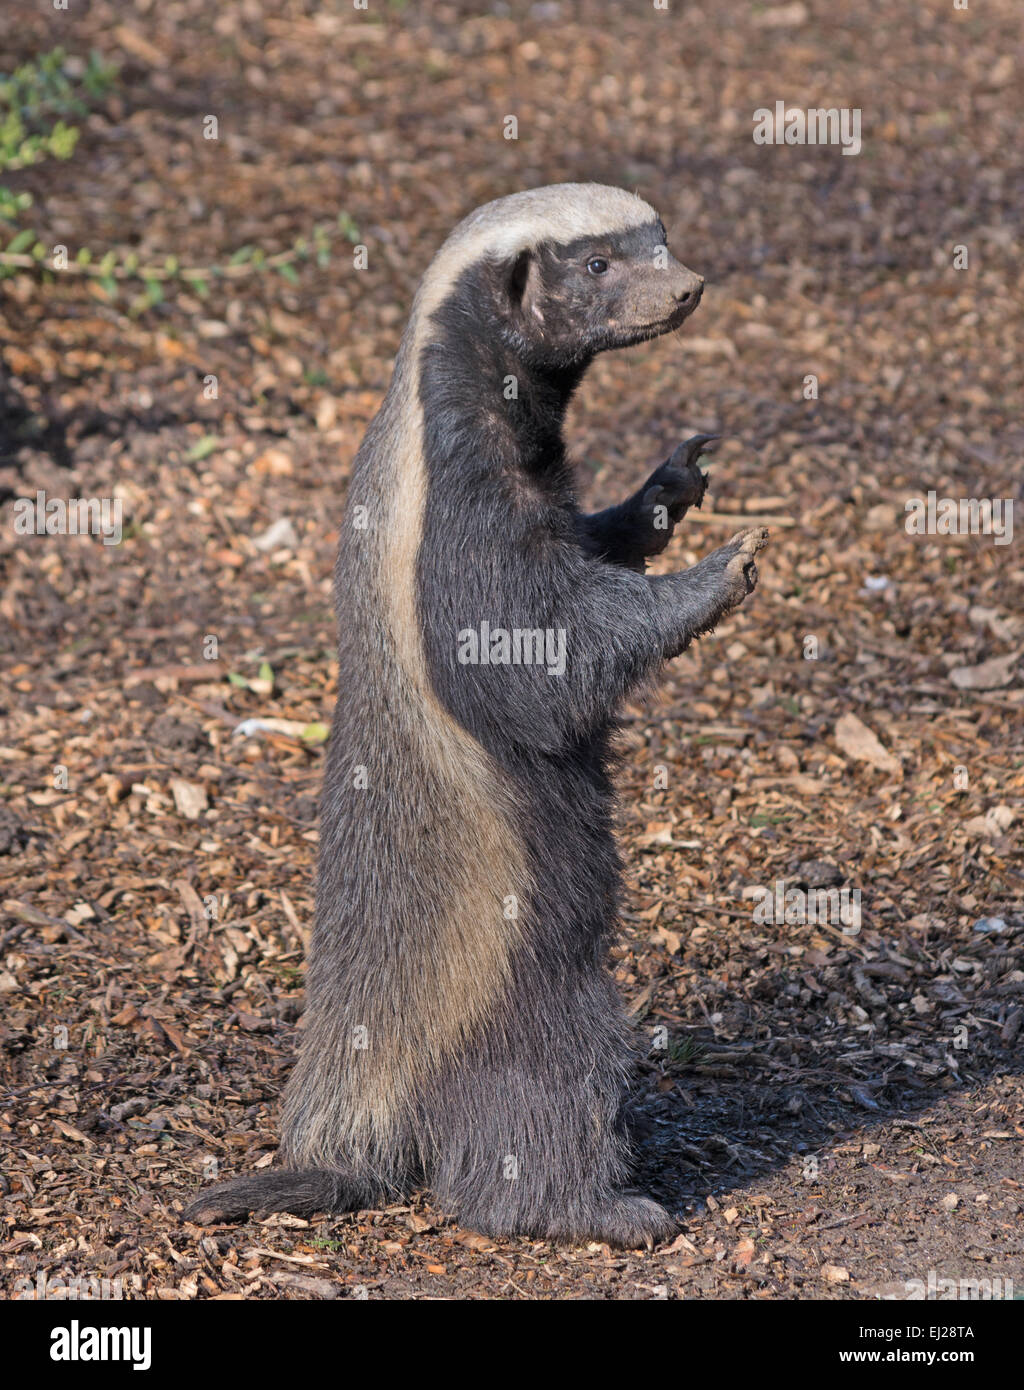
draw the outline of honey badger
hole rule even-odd
[[[633,1058],[631,1035],[604,959],[615,926],[621,870],[612,836],[612,733],[618,704],[743,600],[756,584],[755,558],[768,533],[750,529],[682,573],[647,578],[643,570],[688,506],[701,503],[705,481],[696,461],[709,435],[683,444],[630,501],[591,516],[581,513],[561,431],[567,404],[594,355],[675,330],[698,305],[704,282],[669,255],[659,215],[638,197],[612,187],[566,184],[515,194],[477,209],[456,228],[432,262],[417,293],[387,394],[355,459],[335,576],[341,667],[322,798],[316,913],[309,960],[305,1041],[285,1094],[280,1169],[225,1182],[194,1200],[185,1217],[206,1223],[280,1210],[302,1215],[371,1207],[424,1184],[461,1223],[486,1233],[641,1246],[671,1234],[676,1224],[661,1206],[628,1190],[629,1144],[623,1109]],[[566,654],[561,671],[523,643],[494,659],[496,633],[559,634]]]

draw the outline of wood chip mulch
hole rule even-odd
[[[1010,93],[1023,61],[1015,6],[807,4],[704,6],[698,29],[649,9],[559,5],[376,6],[376,16],[289,1],[213,7],[191,0],[127,7],[97,0],[59,21],[27,12],[12,39],[11,62],[58,42],[123,64],[116,88],[88,119],[72,162],[19,175],[51,240],[211,262],[250,242],[274,251],[344,209],[371,250],[368,270],[307,266],[296,285],[257,276],[127,318],[85,282],[0,282],[0,394],[11,428],[0,446],[3,684],[0,700],[0,1288],[72,1276],[121,1279],[126,1298],[902,1298],[908,1279],[1024,1279],[1024,855],[1024,572],[1019,541],[905,534],[904,504],[917,495],[1021,498],[1020,138]],[[274,1153],[278,1097],[299,1037],[323,744],[308,726],[329,723],[335,691],[330,573],[349,461],[379,400],[419,274],[454,220],[488,197],[570,177],[634,186],[661,210],[675,250],[710,282],[699,312],[678,336],[598,361],[573,410],[569,428],[595,509],[626,496],[681,437],[721,432],[703,512],[685,522],[659,567],[681,568],[757,517],[773,529],[756,598],[672,667],[658,695],[626,710],[619,784],[628,888],[614,966],[646,1046],[636,1117],[643,1185],[681,1215],[679,1240],[652,1253],[485,1240],[425,1203],[308,1222],[287,1218],[207,1231],[178,1224],[179,1209],[211,1171],[240,1172]],[[775,100],[863,107],[866,151],[754,146],[749,114]],[[10,501],[42,489],[55,496],[121,496],[124,540],[13,535]],[[756,920],[757,887],[859,891],[861,926]],[[206,112],[220,116],[220,141],[200,138]],[[500,136],[506,112],[520,113],[520,140]],[[970,271],[950,267],[956,243],[970,244]]]

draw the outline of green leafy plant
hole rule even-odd
[[[93,52],[86,62],[70,63],[62,49],[58,48],[29,63],[23,64],[7,76],[0,76],[0,246],[4,226],[10,228],[33,203],[30,193],[13,191],[4,180],[6,175],[35,165],[47,159],[70,160],[80,131],[64,119],[86,115],[89,101],[101,98],[111,85],[116,71]],[[42,260],[45,250],[32,230],[18,230],[3,249],[8,256],[29,254],[33,265]],[[0,264],[0,275],[6,272]]]
[[[4,177],[49,159],[69,160],[74,153],[80,130],[64,118],[79,118],[109,90],[117,71],[93,51],[87,61],[70,58],[58,48],[0,78],[0,279],[25,271],[52,278],[59,274],[83,275],[98,283],[111,301],[120,296],[123,282],[141,284],[128,309],[134,315],[163,302],[167,286],[185,285],[200,298],[206,298],[215,282],[271,272],[297,285],[299,264],[313,260],[321,268],[329,263],[332,244],[340,239],[356,245],[360,236],[351,218],[343,212],[332,221],[315,225],[309,235],[297,238],[290,248],[268,256],[260,247],[242,246],[223,265],[184,266],[171,254],[159,264],[142,264],[136,251],[112,248],[97,259],[88,247],[81,248],[73,260],[59,268],[47,264],[48,248],[36,230],[17,225],[34,200],[28,192],[14,192]]]

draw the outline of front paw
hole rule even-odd
[[[724,611],[728,612],[737,607],[755,588],[759,577],[755,556],[768,545],[770,533],[766,527],[757,527],[737,534],[730,542],[715,553],[723,562]]]
[[[719,438],[715,435],[697,435],[677,446],[669,458],[650,477],[644,491],[644,505],[665,507],[669,519],[674,523],[679,521],[686,510],[692,507],[700,507],[707,487],[708,475],[699,469],[698,460]]]

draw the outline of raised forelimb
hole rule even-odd
[[[667,659],[677,656],[696,638],[710,631],[754,589],[758,579],[756,556],[768,543],[770,533],[763,526],[738,533],[730,542],[714,551],[688,570],[675,574],[654,577],[649,580],[654,593],[663,643],[663,654]]]
[[[623,699],[654,676],[664,661],[677,655],[739,605],[757,584],[756,556],[769,541],[766,528],[755,528],[741,533],[683,573],[644,577],[627,569],[577,557],[570,580],[554,575],[536,591],[504,594],[496,601],[494,588],[472,594],[462,610],[471,616],[467,628],[457,633],[448,625],[427,631],[427,649],[436,690],[463,725],[488,747],[497,747],[500,739],[539,750],[560,751],[613,718]],[[456,647],[469,635],[473,640],[460,653]]]
[[[673,534],[674,528],[689,508],[701,505],[707,484],[707,475],[701,472],[697,461],[719,437],[714,435],[697,435],[680,444],[666,461],[655,470],[639,490],[623,503],[598,513],[579,516],[580,538],[589,553],[610,563],[644,573],[646,560],[662,552]]]

